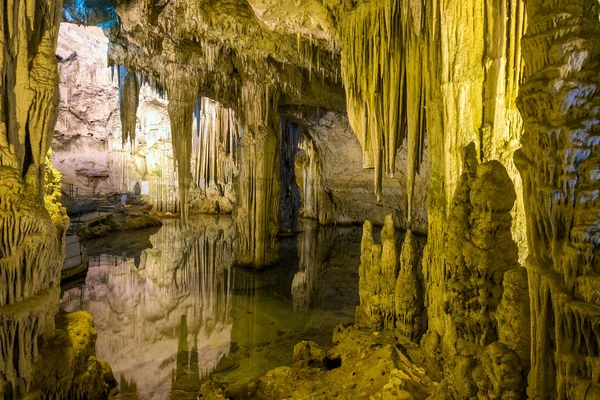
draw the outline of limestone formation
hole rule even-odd
[[[450,393],[452,399],[466,399],[476,395],[485,398],[521,398],[524,394],[526,371],[524,367],[526,363],[522,339],[510,332],[515,328],[528,326],[527,313],[518,315],[511,307],[519,307],[520,303],[513,304],[508,301],[511,297],[515,300],[526,293],[505,292],[505,276],[519,270],[517,246],[511,235],[511,210],[516,198],[513,184],[504,167],[497,160],[478,165],[474,143],[464,148],[463,172],[456,190],[448,222],[450,228],[444,254],[444,263],[446,292],[445,307],[447,330],[452,332],[452,339],[442,344],[442,353],[446,353],[445,368],[445,381],[440,392]],[[498,319],[500,303],[502,319]],[[515,289],[524,289],[522,284]]]
[[[273,264],[278,258],[278,244],[276,236],[279,229],[279,198],[280,188],[278,163],[280,157],[279,136],[278,131],[280,127],[276,113],[279,95],[276,88],[263,86],[256,82],[251,82],[243,87],[240,102],[244,132],[242,138],[239,181],[237,185],[237,203],[235,211],[236,225],[239,240],[237,262],[242,265],[252,265],[257,268]]]
[[[597,169],[598,79],[597,68],[600,57],[598,39],[600,28],[598,4],[581,1],[569,2],[564,1],[548,2],[526,0],[528,27],[523,42],[525,70],[519,97],[519,108],[524,117],[525,133],[522,139],[522,150],[515,155],[523,180],[529,250],[527,261],[531,310],[531,370],[529,378],[528,396],[532,399],[593,399],[600,395],[597,377],[598,353],[598,313],[600,304],[597,294],[598,236]]]
[[[398,253],[396,233],[392,217],[387,216],[381,231],[381,244],[375,243],[373,239],[373,227],[370,221],[366,221],[363,228],[363,237],[361,245],[361,263],[359,271],[360,280],[359,284],[360,304],[356,312],[356,321],[358,325],[376,330],[393,330],[397,328],[402,334],[414,340],[418,340],[423,332],[424,322],[424,315],[422,289],[422,282],[420,278],[421,255],[420,251],[421,247],[410,230],[405,237],[401,255]]]
[[[2,83],[0,87],[0,243],[0,397],[9,399],[53,391],[59,397],[67,396],[71,387],[78,389],[72,398],[83,398],[96,393],[90,386],[77,384],[74,378],[66,378],[61,386],[57,376],[41,382],[37,380],[44,371],[39,362],[44,362],[44,341],[60,336],[55,324],[58,307],[60,272],[65,255],[64,246],[68,219],[60,203],[60,175],[51,169],[46,170],[47,156],[58,113],[58,68],[55,54],[61,11],[59,1],[6,1],[0,16],[0,75]],[[73,362],[77,368],[85,366],[94,347],[91,342],[88,353]],[[95,382],[103,382],[101,368],[87,373]],[[66,348],[62,344],[57,347],[58,352]]]
[[[406,232],[400,254],[400,268],[396,282],[395,291],[395,304],[396,328],[405,336],[415,341],[419,341],[426,325],[426,316],[424,312],[424,304],[421,257],[422,257],[422,245],[414,236],[413,232],[410,230]]]

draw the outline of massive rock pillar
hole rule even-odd
[[[279,230],[279,205],[280,197],[279,164],[280,155],[279,134],[280,122],[277,114],[278,92],[274,87],[246,81],[243,86],[240,108],[244,129],[240,151],[240,173],[237,184],[237,204],[235,208],[236,228],[238,240],[238,264],[259,268],[275,263],[278,258],[278,241],[276,236]]]
[[[598,289],[600,266],[598,217],[600,209],[599,192],[599,157],[598,123],[600,98],[598,66],[600,62],[600,5],[595,1],[557,1],[525,0],[529,26],[522,45],[525,65],[524,80],[520,90],[519,107],[524,119],[525,127],[521,151],[514,156],[523,177],[529,251],[527,262],[531,308],[531,369],[528,394],[530,399],[592,399],[600,396],[598,377],[600,373],[600,293]]]
[[[173,150],[178,178],[179,194],[179,210],[182,222],[187,221],[189,210],[189,204],[188,200],[192,177],[191,166],[192,144],[192,130],[194,118],[194,107],[197,102],[199,93],[199,86],[198,79],[194,76],[192,72],[179,68],[173,67],[168,69],[166,84],[167,93],[169,101],[168,110],[170,120]]]

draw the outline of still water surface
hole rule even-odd
[[[90,256],[90,267],[86,276],[63,285],[62,307],[68,311],[85,310],[94,317],[97,333],[97,357],[109,361],[119,385],[121,399],[178,399],[195,398],[202,381],[209,379],[224,384],[228,390],[234,391],[253,378],[274,368],[291,362],[294,345],[302,340],[313,340],[327,348],[333,329],[339,323],[352,321],[358,298],[358,266],[360,262],[360,228],[319,228],[308,221],[299,236],[281,239],[281,263],[260,273],[233,267],[235,245],[234,226],[231,217],[203,217],[194,219],[183,229],[177,220],[165,220],[162,228],[121,234],[85,243]]]

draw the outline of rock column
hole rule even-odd
[[[519,108],[525,120],[525,133],[522,139],[522,151],[515,155],[523,180],[529,250],[527,261],[531,307],[531,369],[528,393],[530,399],[591,399],[600,397],[600,348],[598,344],[600,339],[599,242],[598,215],[600,210],[598,166],[600,162],[598,123],[600,98],[598,66],[600,62],[600,6],[597,2],[561,0],[557,1],[525,0],[528,26],[523,42],[525,70],[519,98]]]
[[[244,130],[240,150],[240,173],[237,184],[237,204],[235,208],[236,228],[238,240],[238,264],[260,268],[275,263],[279,256],[277,234],[279,230],[279,210],[280,192],[279,169],[280,150],[279,143],[279,118],[277,114],[278,94],[277,89],[269,85],[249,81],[244,83],[239,107],[242,112]]]

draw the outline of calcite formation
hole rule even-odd
[[[598,51],[599,5],[582,1],[568,2],[547,2],[527,0],[528,29],[523,41],[525,69],[519,97],[519,108],[524,117],[525,133],[522,139],[522,149],[515,157],[523,179],[529,250],[527,262],[531,308],[531,371],[529,379],[528,396],[533,399],[556,398],[560,399],[597,398],[600,394],[597,371],[599,357],[597,323],[600,302],[597,295],[598,235],[597,171],[598,77],[596,72],[600,55]]]
[[[363,236],[361,246],[361,262],[359,270],[360,279],[359,284],[360,304],[357,308],[356,315],[357,325],[377,330],[393,330],[397,328],[403,334],[417,340],[423,332],[424,321],[423,294],[423,283],[419,275],[420,260],[421,256],[418,252],[420,247],[410,230],[406,235],[402,247],[403,254],[401,258],[398,251],[396,232],[392,217],[387,216],[380,234],[380,245],[373,240],[373,227],[371,221],[366,221],[363,228]]]
[[[0,76],[2,80],[0,106],[0,361],[0,397],[10,399],[48,391],[57,383],[57,379],[41,382],[36,381],[43,369],[39,364],[43,358],[44,341],[57,337],[55,318],[58,308],[60,272],[65,255],[64,241],[68,220],[60,203],[60,175],[46,166],[48,151],[58,112],[58,72],[55,51],[61,12],[59,2],[41,2],[34,1],[6,1],[0,14]],[[67,379],[67,384],[55,390],[58,397],[66,396],[74,381]],[[83,398],[94,392],[82,387],[72,398]],[[103,382],[101,372],[93,378]],[[77,362],[85,363],[88,357],[83,357]]]
[[[520,356],[526,356],[526,344],[507,332],[517,326],[528,326],[527,313],[518,315],[520,302],[512,302],[521,292],[504,292],[504,277],[511,272],[519,270],[517,245],[512,239],[510,230],[512,221],[510,213],[516,198],[512,182],[504,167],[497,161],[478,164],[475,147],[472,143],[464,149],[463,173],[456,190],[448,222],[450,228],[444,254],[445,264],[445,319],[448,334],[442,344],[442,354],[448,355],[445,361],[445,371],[446,381],[442,383],[443,390],[452,392],[452,398],[460,399],[475,396],[486,398],[519,398],[523,396],[527,371],[523,368],[525,361]],[[498,322],[497,314],[502,302],[503,318]],[[453,381],[462,382],[454,386]]]

